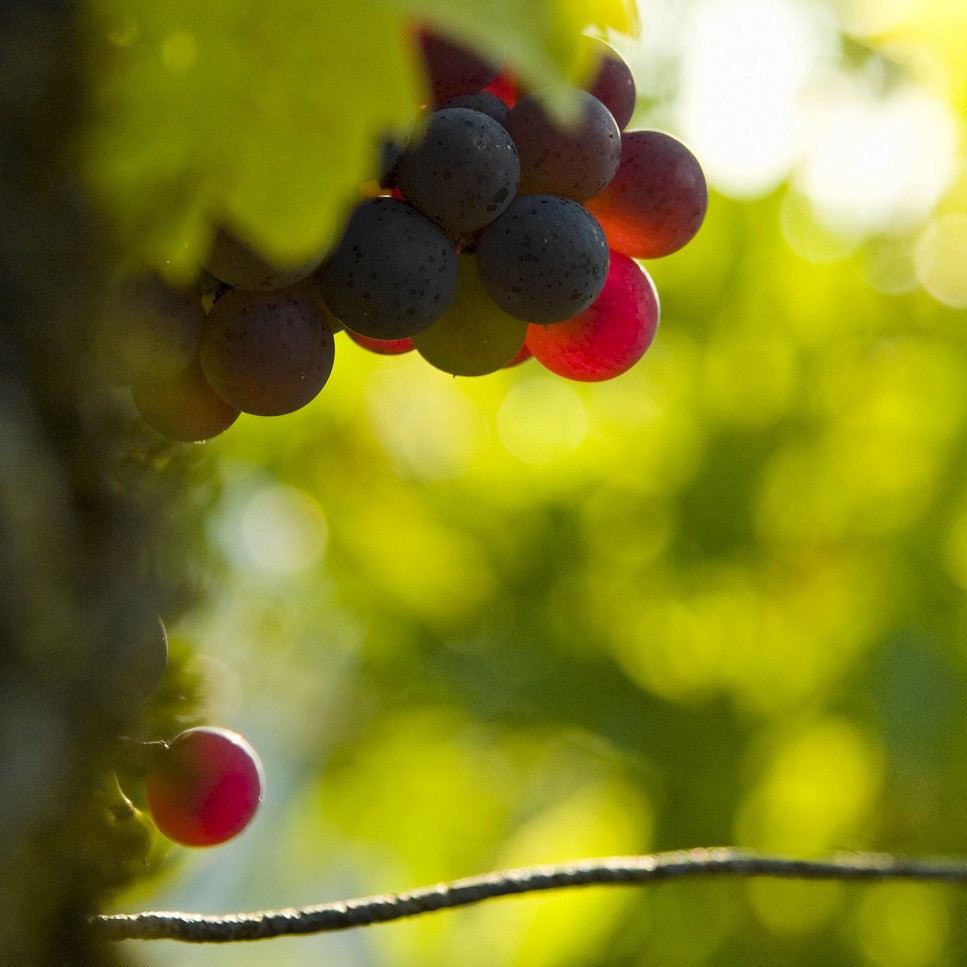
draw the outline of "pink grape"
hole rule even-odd
[[[652,259],[668,255],[680,249],[694,237],[703,222],[708,204],[708,191],[705,177],[699,162],[684,144],[669,134],[655,130],[633,130],[622,134],[621,162],[613,179],[603,191],[585,203],[604,229],[611,248],[634,258]]]
[[[264,776],[258,754],[239,733],[220,728],[198,727],[182,732],[159,751],[146,776],[146,799],[153,819],[160,832],[173,841],[186,846],[201,847],[218,845],[238,835],[254,817],[263,796]]]
[[[617,252],[612,252],[608,275],[602,292],[590,307],[571,320],[546,326],[530,324],[525,345],[539,362],[554,373],[573,380],[592,382],[610,379],[627,371],[642,357],[652,343],[658,327],[660,311],[657,291],[648,273],[633,260]]]

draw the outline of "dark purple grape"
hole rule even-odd
[[[154,274],[149,273],[122,281],[118,295],[120,303],[116,312],[107,313],[97,336],[96,355],[110,379],[120,385],[129,385],[139,382],[163,380],[181,373],[195,357],[204,315],[201,299],[172,287]]]
[[[385,340],[410,337],[428,327],[448,306],[454,295],[457,279],[457,257],[455,249],[441,229],[403,201],[382,197],[362,202],[354,209],[343,237],[330,257],[320,266],[314,278],[329,308],[347,328],[362,335]]]
[[[563,129],[546,110],[538,94],[531,94],[519,101],[511,111],[506,122],[506,128],[514,140],[520,156],[521,174],[519,195],[551,194],[583,201],[599,193],[613,178],[621,159],[621,134],[609,110],[595,97],[583,91],[578,93],[580,99],[578,113],[573,125]]]
[[[131,389],[133,400],[144,422],[166,438],[182,442],[201,442],[219,434],[235,423],[240,411],[226,402],[216,394],[207,381],[196,358],[182,373],[162,381],[137,384]]]
[[[587,44],[593,47],[593,56],[599,59],[599,65],[594,75],[584,88],[605,105],[613,116],[620,130],[624,130],[633,115],[637,101],[636,85],[630,67],[618,51],[605,42],[596,38],[585,37]]]
[[[500,69],[499,65],[485,60],[458,42],[444,37],[428,29],[424,29],[419,32],[418,38],[429,85],[436,105],[455,97],[480,91],[496,78]]]
[[[514,198],[520,178],[520,166],[514,142],[505,128],[489,116],[462,107],[433,112],[418,127],[413,139],[396,168],[397,183],[404,196],[415,208],[449,232],[462,233],[478,231],[488,225],[503,212]]]
[[[612,248],[630,257],[648,259],[664,257],[680,249],[694,237],[704,220],[708,203],[707,183],[701,165],[689,149],[673,136],[657,130],[633,130],[622,134],[622,159],[618,172],[605,190],[588,202],[588,207],[604,228]]]
[[[199,358],[206,378],[219,396],[241,411],[262,416],[282,415],[301,408],[316,396],[328,380],[334,360],[334,342],[323,311],[306,289],[290,289],[282,292],[255,293],[237,289],[227,293],[214,304],[203,329]]]
[[[463,95],[453,98],[440,107],[444,109],[461,108],[477,111],[492,118],[503,126],[510,111],[509,107],[505,102],[495,95],[484,90],[478,93]]]
[[[497,305],[514,317],[530,322],[553,323],[571,319],[590,306],[605,285],[609,263],[609,250],[603,230],[586,208],[571,200],[549,195],[518,197],[502,216],[481,234],[476,254],[482,281]]]
[[[233,287],[258,291],[267,291],[289,287],[305,278],[315,270],[325,253],[320,253],[295,265],[281,266],[271,263],[249,245],[224,228],[219,228],[216,232],[210,253],[203,267],[217,279]]]

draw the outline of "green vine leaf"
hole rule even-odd
[[[205,255],[215,223],[226,223],[276,261],[299,262],[330,245],[359,194],[360,184],[374,175],[380,135],[408,127],[415,107],[426,99],[413,41],[413,24],[432,21],[492,54],[501,50],[533,82],[560,89],[574,66],[579,33],[588,26],[628,31],[635,25],[624,0],[498,0],[484,5],[466,0],[280,0],[269,9],[254,0],[154,3],[149,0],[90,0],[92,29],[89,62],[92,79],[91,119],[82,147],[85,172],[95,194],[116,224],[122,246],[138,261],[182,278],[192,275]]]

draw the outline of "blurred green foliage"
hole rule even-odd
[[[212,444],[227,495],[210,531],[234,565],[228,591],[190,631],[220,663],[221,712],[260,745],[269,777],[269,799],[252,832],[217,855],[187,857],[176,906],[220,909],[309,902],[407,887],[498,867],[594,855],[726,843],[811,857],[847,848],[942,854],[964,850],[967,525],[964,316],[919,294],[884,296],[858,279],[858,258],[816,267],[791,252],[779,234],[781,196],[745,205],[714,197],[707,226],[688,250],[653,266],[665,313],[656,344],[638,367],[612,384],[565,384],[532,363],[476,381],[445,378],[414,356],[381,360],[340,337],[333,380],[314,404],[283,421],[248,418]],[[315,950],[345,963],[533,965],[692,964],[933,964],[965,949],[963,897],[954,890],[899,885],[849,886],[760,882],[681,885],[514,900],[343,937],[288,943],[270,956],[297,965]],[[166,964],[265,963],[266,951],[176,951],[157,951]]]
[[[329,247],[343,224],[363,182],[376,177],[380,138],[411,129],[413,107],[427,99],[412,30],[416,22],[433,21],[496,56],[509,55],[533,81],[561,93],[577,65],[579,33],[589,24],[625,31],[633,24],[626,0],[531,0],[525,5],[507,0],[482,6],[470,0],[352,0],[281,0],[271,7],[228,0],[158,4],[145,0],[88,0],[92,120],[82,154],[86,177],[112,217],[134,265],[146,264],[181,279],[191,277],[207,253],[215,224],[226,223],[276,260],[297,264]]]
[[[415,357],[376,358],[339,335],[334,377],[313,405],[280,421],[247,417],[207,447],[221,476],[221,497],[206,535],[231,564],[222,595],[178,630],[199,643],[213,721],[241,729],[261,751],[269,782],[265,809],[245,836],[213,853],[172,855],[168,879],[122,898],[125,906],[223,911],[302,904],[406,888],[503,866],[722,843],[809,857],[857,848],[919,854],[964,852],[967,791],[967,347],[964,315],[917,290],[889,296],[863,279],[880,239],[820,265],[795,254],[782,233],[794,198],[787,188],[744,204],[714,194],[705,228],[684,252],[650,265],[663,301],[659,338],[641,364],[620,379],[599,385],[567,384],[531,363],[478,380],[450,379]],[[140,957],[164,965],[337,964],[583,967],[630,965],[890,965],[916,967],[959,962],[967,948],[967,906],[960,890],[901,884],[855,886],[761,881],[675,884],[516,899],[348,934],[226,948],[138,947]],[[292,250],[328,230],[331,202],[316,196]],[[259,236],[257,204],[246,227]]]

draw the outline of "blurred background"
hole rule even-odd
[[[334,377],[313,405],[280,421],[247,417],[206,447],[220,492],[205,536],[226,561],[208,605],[171,630],[172,646],[206,682],[209,720],[242,731],[262,754],[269,789],[260,816],[240,839],[211,852],[171,849],[157,878],[118,898],[117,908],[223,912],[313,903],[407,888],[497,868],[601,855],[726,844],[809,857],[856,849],[921,854],[967,853],[967,176],[965,168],[967,5],[953,0],[647,0],[641,41],[613,38],[635,67],[641,98],[634,126],[664,127],[690,143],[714,189],[705,228],[683,252],[650,265],[664,309],[657,341],[637,368],[609,384],[568,384],[531,363],[478,380],[449,378],[414,356],[379,358],[338,336]],[[962,962],[967,951],[963,890],[898,883],[860,886],[758,880],[592,890],[511,900],[338,935],[199,949],[162,942],[131,947],[141,961],[168,967],[329,964],[389,967],[575,967],[587,965],[926,965]]]

